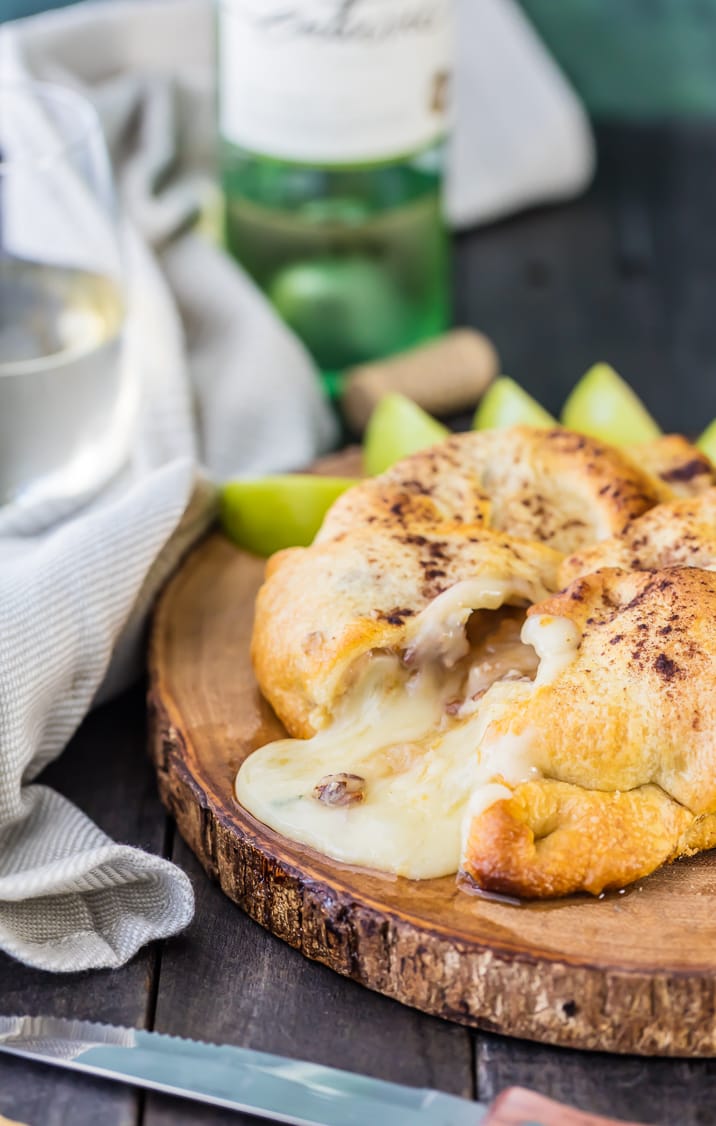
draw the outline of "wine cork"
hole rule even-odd
[[[446,416],[474,407],[483,392],[499,372],[499,357],[493,344],[485,335],[469,328],[453,329],[436,340],[382,361],[354,368],[347,376],[340,402],[342,412],[347,423],[356,433],[362,431],[379,399],[389,392],[398,392],[410,398],[432,415]]]

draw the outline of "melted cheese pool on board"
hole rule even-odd
[[[333,722],[309,740],[284,739],[257,750],[243,763],[236,780],[237,800],[260,820],[288,838],[310,846],[334,859],[416,879],[442,876],[458,872],[466,828],[473,815],[511,792],[506,788],[540,774],[537,752],[528,734],[502,736],[479,749],[497,707],[556,676],[574,656],[580,643],[577,629],[565,619],[532,617],[523,624],[521,654],[516,653],[514,630],[498,628],[469,662],[448,667],[431,660],[414,671],[393,655],[377,654],[369,659],[362,674],[344,698]],[[456,695],[474,692],[461,706],[455,707]],[[529,669],[533,673],[540,657],[535,682],[523,676]],[[486,666],[494,683],[485,691]]]

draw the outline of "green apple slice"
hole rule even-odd
[[[712,463],[716,464],[716,419],[714,419],[695,442],[696,446],[710,459]]]
[[[396,462],[413,453],[444,440],[450,433],[448,429],[408,398],[398,393],[389,393],[382,397],[373,411],[366,428],[363,444],[363,459],[366,472],[370,475],[379,475]]]
[[[559,424],[539,403],[509,376],[501,376],[492,383],[483,396],[476,411],[473,421],[473,429],[477,430],[503,428],[515,425],[529,425],[542,428],[550,428]]]
[[[356,483],[356,479],[305,474],[267,476],[259,479],[239,479],[224,484],[220,496],[220,518],[225,532],[236,544],[258,555],[267,556],[289,546],[307,546],[313,541],[327,511],[337,498]]]
[[[592,367],[575,386],[564,405],[562,413],[562,421],[565,427],[616,445],[632,445],[653,440],[663,433],[633,390],[609,364],[601,363]]]

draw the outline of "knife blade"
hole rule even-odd
[[[195,1041],[142,1030],[42,1016],[0,1016],[0,1052],[83,1072],[297,1126],[437,1126],[605,1126],[616,1121],[580,1112],[515,1087],[504,1093],[490,1106],[428,1089],[412,1088],[336,1069],[243,1048]]]

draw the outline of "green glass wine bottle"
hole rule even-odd
[[[400,350],[439,333],[449,320],[448,245],[441,214],[440,195],[447,95],[452,57],[452,0],[217,0],[219,135],[228,246],[272,300],[281,315],[306,343],[332,389],[344,368]]]

